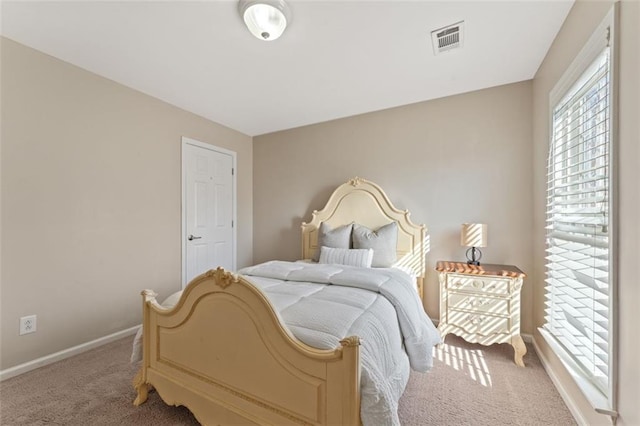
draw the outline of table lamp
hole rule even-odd
[[[486,247],[487,243],[487,224],[467,223],[463,223],[461,231],[461,246],[471,247],[466,251],[467,264],[474,265],[480,265],[480,261],[482,254],[478,247]]]

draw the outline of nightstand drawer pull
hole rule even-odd
[[[480,324],[484,321],[484,317],[482,317],[475,315],[470,315],[468,316],[467,317],[467,321],[469,321],[472,325],[476,325]]]
[[[474,308],[483,306],[491,303],[491,300],[487,299],[475,298],[471,298],[467,300],[467,305]]]

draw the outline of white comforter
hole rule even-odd
[[[297,262],[273,261],[242,269],[238,272],[264,291],[291,331],[298,339],[311,346],[323,349],[333,349],[339,346],[339,339],[356,334],[361,338],[361,418],[364,425],[400,425],[397,412],[398,401],[404,390],[409,377],[409,369],[426,372],[432,365],[432,347],[440,341],[440,335],[424,312],[414,287],[414,278],[397,269],[364,268]],[[132,360],[140,359],[140,337],[136,337]],[[168,307],[173,306],[180,297],[177,293],[162,304]]]

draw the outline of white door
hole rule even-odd
[[[208,270],[221,266],[228,270],[235,270],[235,241],[234,224],[235,196],[234,173],[235,153],[183,137],[183,287],[196,276]]]

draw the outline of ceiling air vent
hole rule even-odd
[[[464,21],[459,22],[431,32],[434,54],[437,55],[443,52],[458,48],[463,46],[464,36],[463,30],[464,28]]]

